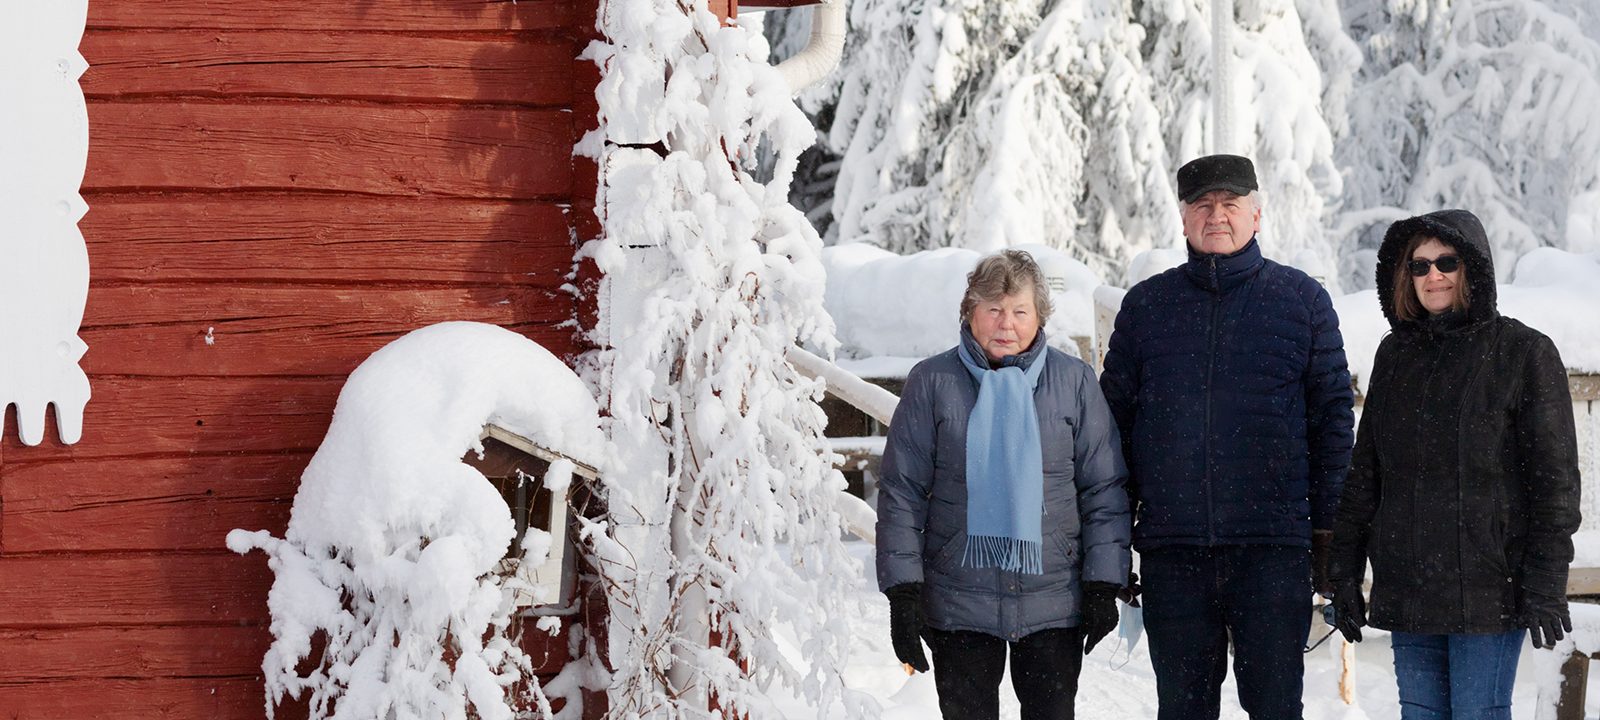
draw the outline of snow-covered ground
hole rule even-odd
[[[937,700],[931,674],[905,675],[889,644],[887,603],[873,582],[873,547],[866,542],[849,542],[851,555],[861,562],[858,604],[848,621],[853,633],[852,651],[845,675],[849,687],[871,695],[881,704],[883,720],[930,720],[938,717]],[[1339,639],[1337,635],[1306,656],[1305,720],[1385,720],[1400,717],[1388,633],[1367,629],[1365,640],[1356,646],[1355,705],[1346,705],[1339,697]],[[1078,690],[1077,717],[1087,720],[1128,720],[1156,716],[1155,683],[1145,642],[1141,640],[1129,655],[1113,632],[1085,660]],[[1513,719],[1534,720],[1537,694],[1535,652],[1525,642],[1513,698]],[[1223,686],[1222,720],[1241,720],[1248,718],[1237,702],[1236,689],[1231,673]],[[834,717],[791,699],[779,703],[790,720]],[[1018,718],[1019,706],[1009,687],[1009,676],[1001,688],[1001,718]],[[1600,714],[1599,670],[1591,678],[1585,717]],[[793,636],[781,638],[790,659],[803,662]],[[1317,638],[1328,629],[1319,619],[1313,623]]]

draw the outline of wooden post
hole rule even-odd
[[[1590,656],[1580,652],[1574,652],[1562,666],[1562,684],[1556,712],[1556,720],[1582,720],[1586,701],[1587,679]]]

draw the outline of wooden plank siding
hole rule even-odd
[[[408,331],[443,320],[475,320],[512,328],[565,357],[584,350],[574,319],[593,316],[572,293],[574,244],[598,235],[593,162],[573,156],[574,143],[595,125],[598,68],[576,58],[595,36],[593,0],[306,0],[285,4],[239,4],[207,0],[92,0],[81,51],[91,66],[82,79],[90,120],[90,153],[82,192],[91,209],[80,224],[91,256],[90,290],[82,329],[92,390],[80,444],[23,447],[13,433],[0,440],[0,706],[0,718],[257,718],[264,713],[260,661],[269,641],[266,594],[273,577],[263,556],[229,554],[222,541],[233,527],[284,532],[299,475],[325,433],[343,380],[367,355]],[[552,673],[566,657],[565,639],[528,639],[540,673]],[[588,610],[570,621],[597,622]],[[304,716],[291,705],[279,717]]]
[[[217,278],[217,268],[228,268],[229,279],[262,282],[302,281],[330,284],[369,284],[375,275],[391,283],[557,287],[563,282],[572,253],[569,230],[579,219],[571,208],[534,200],[430,199],[281,192],[234,193],[159,193],[101,195],[80,224],[87,241],[95,279],[101,282],[206,282]]]

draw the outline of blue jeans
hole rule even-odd
[[[1392,642],[1402,720],[1509,720],[1513,683],[1525,629],[1497,634],[1424,634],[1392,632]]]
[[[1252,546],[1172,546],[1141,552],[1144,619],[1157,686],[1159,720],[1207,720],[1220,716],[1220,689],[1227,672],[1228,647],[1231,637],[1240,704],[1253,720],[1298,720],[1302,719],[1303,651],[1311,623],[1311,574],[1309,548],[1257,544]]]

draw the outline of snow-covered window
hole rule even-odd
[[[515,526],[514,538],[497,569],[514,593],[516,608],[528,615],[562,615],[576,612],[575,592],[576,556],[569,546],[569,508],[587,505],[588,485],[572,483],[575,475],[591,483],[598,478],[594,469],[493,424],[486,426],[481,438],[482,454],[470,450],[462,460],[482,473],[496,488],[509,507]]]

